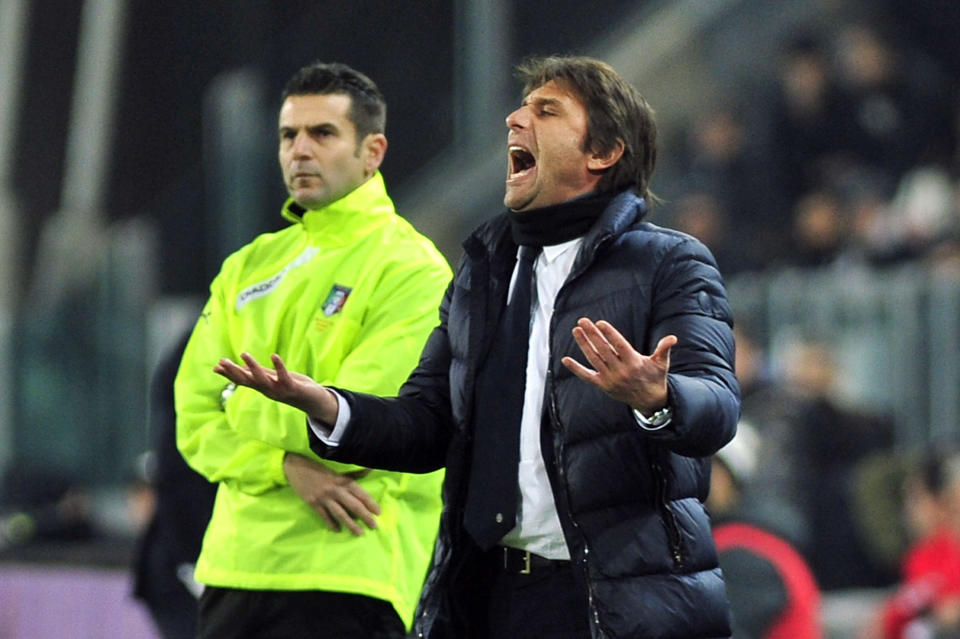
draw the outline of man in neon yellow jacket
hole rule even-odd
[[[434,543],[440,509],[441,474],[408,475],[320,461],[309,449],[304,414],[247,388],[229,386],[212,370],[221,356],[245,351],[261,357],[280,352],[286,361],[326,383],[382,394],[394,394],[415,364],[430,330],[438,323],[437,307],[451,275],[448,264],[432,244],[396,214],[378,169],[386,151],[384,100],[369,78],[342,64],[314,64],[302,69],[286,84],[279,119],[279,160],[290,197],[282,213],[293,224],[277,233],[261,235],[225,260],[187,346],[175,383],[178,446],[189,464],[219,486],[195,576],[206,587],[200,601],[199,637],[233,638],[276,637],[401,637],[410,624]]]

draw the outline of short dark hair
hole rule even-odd
[[[366,75],[342,63],[314,62],[296,72],[287,82],[282,92],[281,101],[285,101],[289,96],[344,94],[351,98],[350,118],[356,129],[358,143],[370,133],[385,133],[386,115],[386,102],[376,84]]]
[[[616,147],[618,140],[622,140],[624,147],[623,155],[618,162],[607,170],[597,188],[602,192],[615,192],[631,187],[640,195],[651,200],[650,179],[656,163],[657,151],[656,140],[657,132],[653,110],[641,94],[606,63],[594,58],[575,56],[530,57],[516,67],[516,76],[524,85],[524,96],[550,81],[554,81],[573,91],[583,102],[588,116],[588,129],[583,149],[604,154]]]

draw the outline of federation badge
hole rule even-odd
[[[338,284],[334,284],[322,306],[322,309],[325,316],[330,317],[340,312],[353,288],[343,286]]]

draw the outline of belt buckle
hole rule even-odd
[[[511,550],[515,550],[523,554],[523,567],[518,570],[516,574],[527,575],[531,574],[531,552],[524,550],[514,549],[504,546],[504,555],[503,559],[504,569],[511,572],[511,568],[509,560]]]

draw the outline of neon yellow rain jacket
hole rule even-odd
[[[281,465],[286,450],[318,459],[309,449],[305,414],[243,387],[224,394],[227,380],[211,371],[221,356],[238,360],[245,350],[264,363],[276,351],[291,369],[308,374],[320,383],[393,396],[416,363],[429,331],[439,322],[438,306],[452,272],[436,247],[396,214],[380,173],[337,202],[319,210],[304,212],[290,199],[282,214],[294,224],[279,232],[261,235],[225,260],[189,342],[175,382],[178,446],[189,464],[219,486],[195,576],[203,584],[242,589],[343,591],[390,601],[409,628],[437,532],[442,474],[413,475],[375,470],[358,481],[382,509],[377,528],[357,538],[347,531],[333,532],[291,489]],[[338,473],[358,468],[326,461]]]

